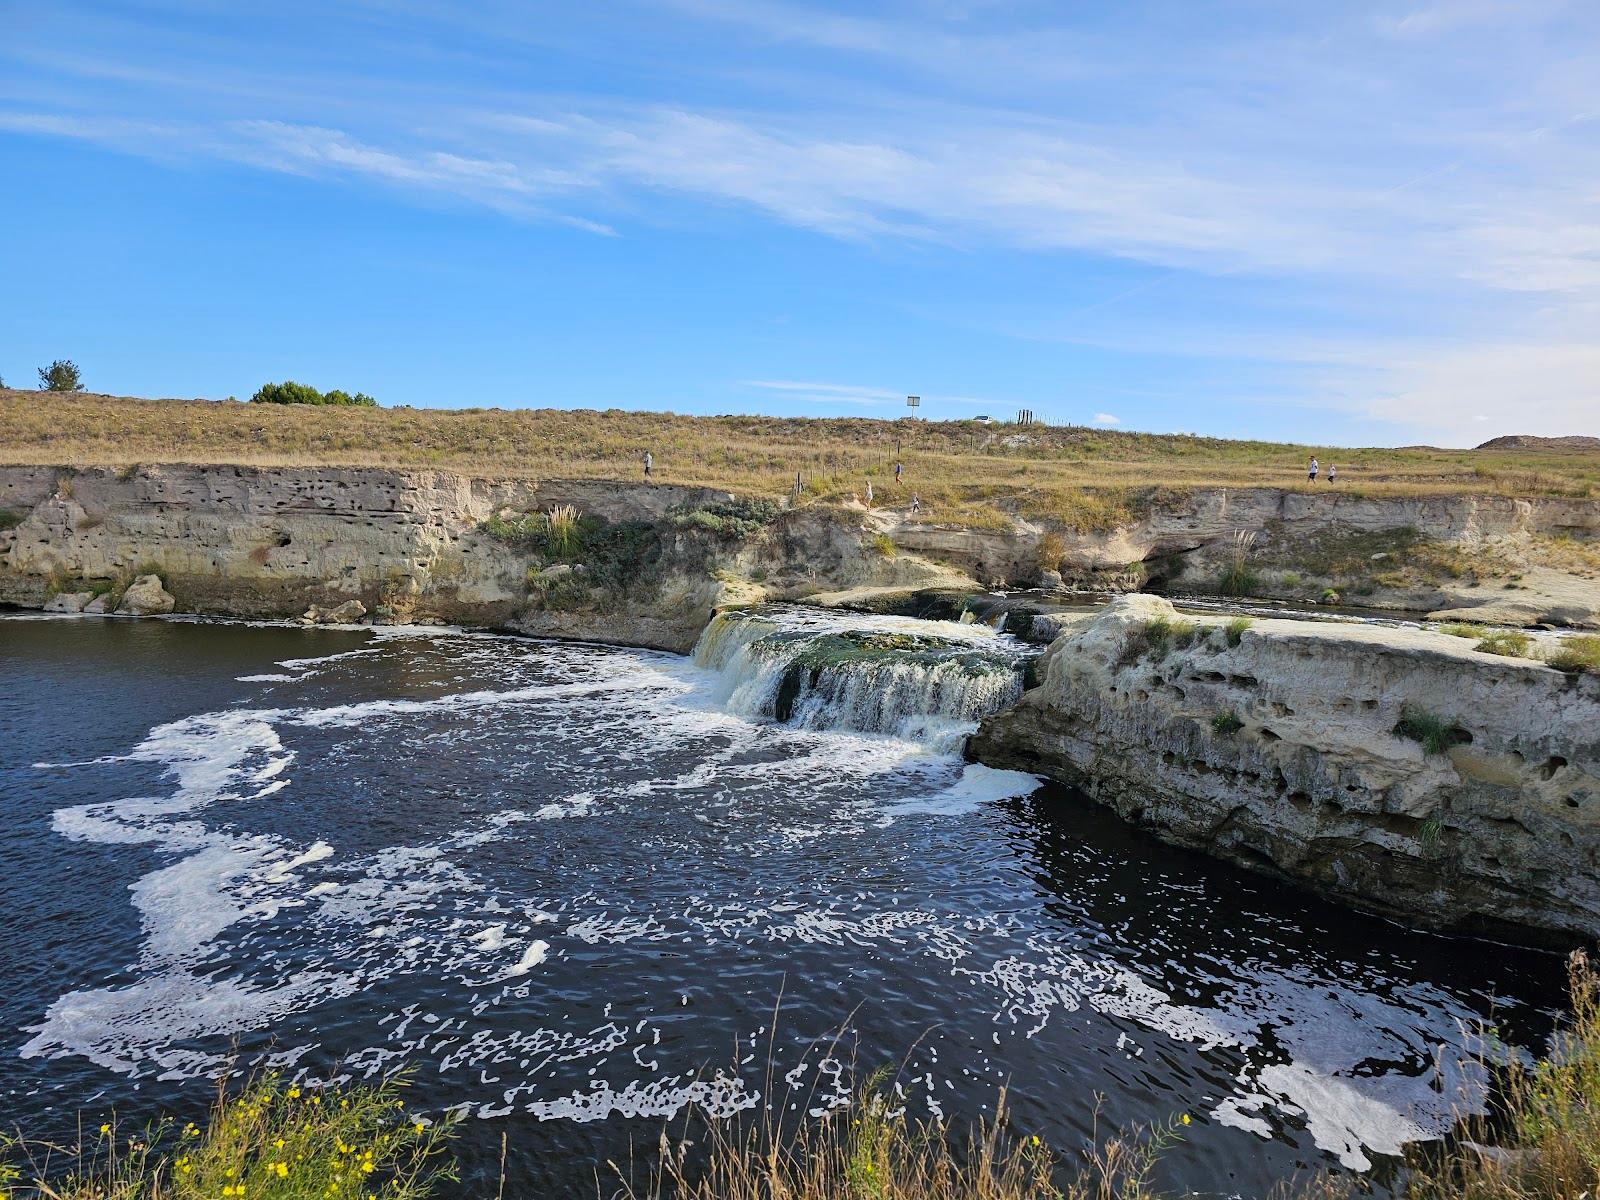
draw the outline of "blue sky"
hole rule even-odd
[[[1589,0],[1061,3],[979,0],[824,5],[773,0],[665,0],[581,5],[417,0],[0,2],[0,375],[16,387],[53,357],[74,357],[92,389],[149,396],[246,396],[268,378],[369,391],[385,404],[666,408],[678,411],[898,416],[912,391],[932,418],[1034,409],[1044,420],[1341,444],[1473,444],[1499,432],[1600,433],[1600,6]]]

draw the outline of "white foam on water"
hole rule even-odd
[[[504,946],[507,924],[502,922],[487,927],[472,935],[469,940],[473,941],[479,950],[485,952],[493,952]]]
[[[887,825],[898,817],[913,815],[946,816],[963,816],[976,812],[985,805],[1032,794],[1044,781],[1042,777],[1022,772],[994,769],[974,762],[964,766],[958,779],[947,787],[932,793],[884,804],[878,808],[882,816],[880,824]]]
[[[270,882],[284,882],[298,869],[330,858],[334,852],[333,846],[319,839],[306,851],[284,862],[274,864],[267,877]],[[289,781],[282,781],[285,785]]]
[[[542,940],[535,940],[530,943],[516,963],[507,972],[507,977],[515,977],[525,975],[535,966],[543,962],[547,955],[549,948],[549,944]]]

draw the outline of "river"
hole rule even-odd
[[[1019,1126],[1067,1149],[1117,1125],[1191,1117],[1158,1172],[1165,1183],[1211,1195],[1259,1196],[1289,1174],[1331,1165],[1389,1178],[1402,1143],[1437,1134],[1474,1084],[1455,1064],[1461,1030],[1491,1016],[1502,1038],[1537,1048],[1561,996],[1558,958],[1406,931],[1143,837],[1068,791],[961,762],[958,745],[973,718],[1019,690],[1027,649],[983,627],[774,610],[714,626],[697,658],[441,630],[346,631],[199,621],[0,616],[0,793],[6,820],[0,896],[8,915],[0,1009],[0,1118],[38,1136],[68,1136],[79,1120],[199,1112],[216,1071],[270,1065],[315,1081],[410,1069],[419,1107],[467,1111],[461,1146],[469,1181],[496,1174],[502,1133],[509,1147],[507,1195],[592,1194],[595,1164],[653,1144],[663,1115],[838,1103],[850,1073],[890,1064],[912,1113],[961,1121],[990,1111],[1005,1084]]]

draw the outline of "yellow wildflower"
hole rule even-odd
[[[1184,1113],[1181,1118],[1181,1123],[1186,1126],[1191,1123],[1190,1116],[1186,1113]]]

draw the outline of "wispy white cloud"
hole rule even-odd
[[[1115,415],[1103,412],[1097,412],[1092,419],[1094,424],[1106,426],[1113,426],[1122,424],[1121,419]]]
[[[781,392],[792,398],[804,399],[822,403],[878,406],[904,402],[905,394],[888,389],[867,386],[781,380],[743,380],[743,386],[770,391]]]

